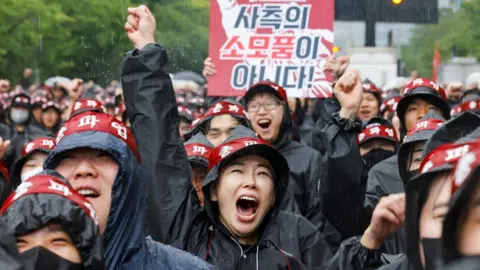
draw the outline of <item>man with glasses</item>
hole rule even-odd
[[[294,129],[294,117],[287,104],[288,101],[286,91],[280,86],[272,82],[266,81],[254,85],[249,88],[244,97],[247,113],[252,129],[263,139],[274,145],[287,160],[290,169],[289,176],[289,188],[294,194],[295,200],[300,209],[301,214],[319,229],[324,227],[325,220],[320,210],[319,205],[318,187],[320,175],[320,169],[317,165],[317,160],[320,154],[315,150],[295,140],[297,130]],[[336,242],[337,233],[331,226],[327,226],[328,231],[324,233],[329,244]]]

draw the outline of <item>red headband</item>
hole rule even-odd
[[[390,127],[376,123],[368,125],[362,131],[362,132],[357,135],[357,143],[360,144],[367,140],[367,139],[374,138],[382,137],[388,139],[392,139],[398,142],[398,138],[396,133],[394,129]]]
[[[134,138],[129,128],[126,127],[122,122],[107,114],[88,111],[75,116],[66,122],[58,132],[56,139],[57,146],[61,140],[66,136],[76,133],[87,131],[99,131],[108,133],[120,139],[126,143],[137,158],[138,162],[140,162],[140,158]]]
[[[281,86],[273,82],[269,81],[263,81],[251,86],[249,89],[255,88],[255,87],[263,85],[264,86],[270,87],[277,91],[282,99],[283,101],[288,102],[288,99],[286,90]]]
[[[0,211],[3,215],[7,210],[8,208],[20,198],[27,195],[38,194],[52,194],[59,195],[73,202],[80,207],[92,218],[96,225],[98,225],[98,220],[94,208],[85,198],[72,188],[63,182],[50,175],[36,175],[23,182],[19,186],[7,199],[3,205]]]
[[[409,83],[406,87],[404,91],[404,96],[409,94],[410,93],[415,89],[419,87],[425,87],[431,89],[436,92],[445,100],[447,100],[447,98],[444,89],[434,82],[426,78],[418,78]]]
[[[380,111],[382,111],[389,110],[387,111],[391,113],[395,111],[396,111],[397,106],[399,101],[400,101],[401,97],[402,96],[398,96],[389,99],[383,102],[381,106]]]
[[[227,114],[244,118],[246,117],[246,113],[243,107],[243,106],[226,101],[220,101],[211,107],[201,116],[193,121],[191,125],[192,128],[205,119],[209,117],[214,117],[214,116]]]
[[[421,131],[428,130],[435,130],[442,125],[443,125],[444,121],[439,119],[428,119],[426,120],[422,120],[416,123],[415,127],[408,132],[405,137],[404,140],[405,141],[407,137],[417,133]]]
[[[248,146],[259,144],[271,146],[271,145],[264,141],[258,138],[246,137],[236,139],[225,143],[215,148],[210,155],[209,159],[208,168],[209,171],[214,167],[219,164],[222,160],[231,154],[236,152],[239,150],[244,148]]]
[[[446,144],[438,147],[431,152],[423,159],[419,169],[420,174],[426,173],[434,169],[446,164],[453,164],[457,162],[462,156],[470,151],[480,143],[478,142],[469,142],[471,143],[455,144],[456,143]]]
[[[43,111],[44,110],[50,107],[53,107],[58,110],[61,111],[61,108],[59,104],[53,101],[48,101],[48,102],[43,104],[42,107]]]
[[[192,111],[185,106],[178,106],[178,112],[180,113],[184,113],[191,117],[192,117]]]
[[[103,107],[103,103],[97,100],[93,99],[82,99],[80,100],[75,102],[73,106],[72,107],[71,115],[73,115],[77,112],[81,110],[88,110],[93,111],[104,112],[106,111],[104,105]]]
[[[474,150],[473,148],[472,151],[465,154],[460,158],[456,164],[455,168],[453,171],[453,175],[451,187],[451,193],[452,195],[464,184],[471,174],[480,163],[480,152],[477,146]]]
[[[212,151],[213,151],[213,148],[211,148],[202,144],[199,144],[194,143],[190,144],[186,144],[185,146],[186,152],[188,157],[199,157],[204,158],[208,160]]]
[[[47,103],[48,101],[48,99],[44,96],[36,96],[31,102],[32,104],[39,103]]]
[[[464,102],[458,106],[453,108],[452,107],[451,114],[453,116],[459,114],[463,112],[471,110],[475,110],[480,109],[480,98],[479,100],[475,100]]]
[[[363,83],[362,85],[363,91],[372,92],[380,94],[381,93],[380,89],[378,89],[376,85],[372,83]]]
[[[30,104],[30,102],[29,98],[20,96],[19,96],[15,98],[13,103],[17,103]]]
[[[26,144],[23,149],[21,156],[23,157],[35,150],[43,150],[50,151],[54,149],[55,145],[55,140],[52,138],[38,138]]]

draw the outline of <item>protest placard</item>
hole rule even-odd
[[[217,74],[209,78],[208,96],[242,96],[251,84],[261,81],[269,80],[277,83],[285,88],[289,97],[326,97],[331,95],[331,87],[329,75],[323,72],[326,59],[331,53],[333,39],[334,0],[211,0],[209,54],[216,66]]]

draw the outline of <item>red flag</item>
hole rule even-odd
[[[440,52],[439,51],[438,46],[435,45],[433,60],[433,66],[432,77],[432,81],[437,82],[438,73],[438,69],[440,65],[441,60],[440,56]]]

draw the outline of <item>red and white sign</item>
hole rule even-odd
[[[270,80],[277,83],[286,89],[289,97],[327,97],[331,95],[330,76],[323,72],[327,57],[331,55],[333,43],[334,0],[211,0],[209,54],[216,66],[217,74],[209,79],[208,96],[243,96],[250,86],[260,81]]]

